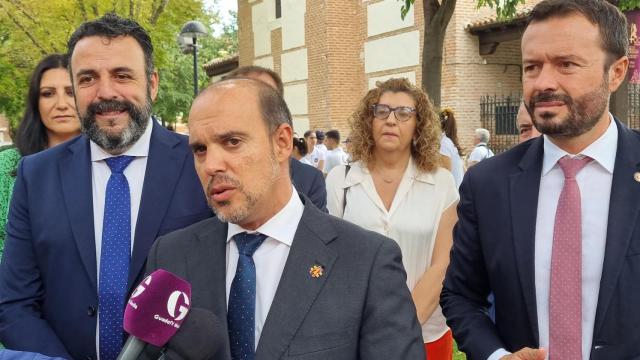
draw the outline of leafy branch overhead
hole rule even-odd
[[[132,18],[138,22],[150,33],[155,49],[155,64],[160,74],[161,82],[161,90],[153,110],[168,120],[174,119],[180,113],[187,113],[192,99],[193,79],[192,56],[180,53],[176,40],[182,26],[188,20],[199,20],[210,27],[220,21],[217,12],[206,8],[203,0],[183,0],[177,1],[157,0],[0,0],[0,113],[4,113],[14,125],[21,116],[27,87],[28,77],[39,60],[46,54],[65,52],[67,39],[80,23],[94,19],[108,12],[115,12],[124,17]],[[238,49],[235,24],[220,37],[203,39],[200,54],[200,66],[211,59],[225,53],[233,53]],[[203,84],[207,80],[201,66]]]

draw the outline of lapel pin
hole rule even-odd
[[[310,268],[309,272],[312,278],[318,278],[322,276],[323,274],[323,267],[319,265],[314,265]]]
[[[634,175],[634,179],[636,182],[640,182],[640,172],[635,172]]]

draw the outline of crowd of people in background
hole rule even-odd
[[[164,268],[188,280],[193,288],[192,306],[221,321],[221,346],[209,358],[226,360],[294,358],[452,360],[454,339],[470,359],[620,359],[637,357],[638,291],[640,240],[636,228],[640,189],[640,137],[609,114],[608,97],[623,82],[628,66],[625,18],[615,6],[599,0],[544,0],[533,8],[522,40],[524,99],[515,118],[520,143],[497,157],[490,147],[490,131],[481,127],[473,131],[473,148],[462,148],[454,108],[434,106],[424,91],[403,77],[379,81],[357,102],[346,135],[335,129],[295,129],[284,95],[284,85],[276,71],[256,66],[242,66],[198,94],[190,111],[188,137],[165,130],[151,115],[161,79],[153,65],[153,46],[147,32],[134,21],[111,14],[83,23],[69,38],[68,53],[46,56],[36,67],[31,78],[24,116],[14,136],[15,147],[0,149],[0,250],[5,249],[0,266],[0,340],[7,348],[72,359],[115,360],[123,347],[122,317],[127,298],[146,273]]]

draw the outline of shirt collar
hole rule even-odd
[[[618,136],[618,131],[616,123],[610,113],[610,123],[604,134],[586,148],[578,155],[587,156],[591,158],[610,173],[613,173],[617,148]],[[548,139],[548,135],[543,135],[543,142],[544,152],[542,174],[544,176],[557,164],[558,160],[567,155],[574,156],[577,154],[570,154],[561,149]]]
[[[138,157],[147,157],[149,152],[150,143],[153,126],[153,120],[149,119],[145,130],[141,137],[126,151],[118,156],[123,155]],[[108,158],[116,156],[108,153],[92,140],[90,142],[91,159],[93,163],[94,162],[101,161]]]
[[[344,183],[344,189],[358,184],[364,181],[370,174],[368,168],[359,161],[354,163],[353,163]],[[413,157],[410,157],[409,163],[403,175],[403,179],[414,179],[418,181],[432,184],[436,184],[432,172],[424,172],[419,170]]]
[[[304,206],[293,184],[291,197],[287,204],[275,215],[260,227],[254,231],[247,230],[236,224],[232,223],[228,223],[227,243],[235,235],[243,232],[254,233],[261,233],[286,245],[291,246],[297,229],[304,210]]]

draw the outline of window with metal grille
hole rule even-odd
[[[516,123],[516,118],[518,111],[519,105],[507,105],[495,105],[495,135],[511,135],[518,134],[518,131]]]

